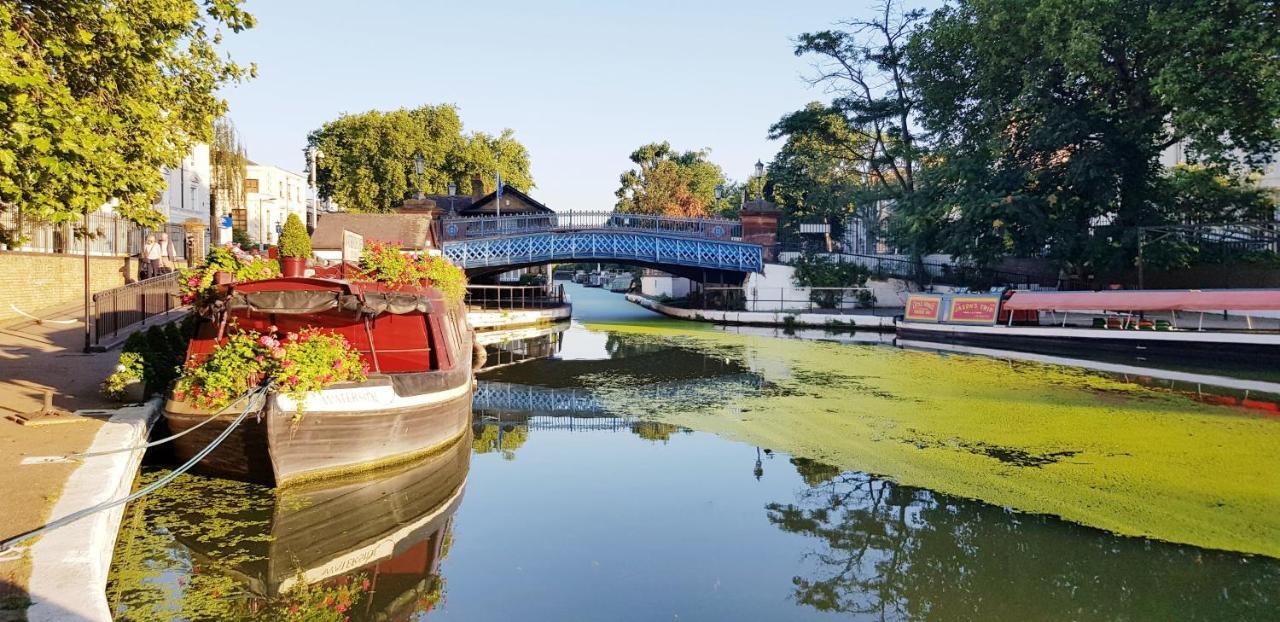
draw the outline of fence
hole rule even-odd
[[[104,339],[116,337],[121,330],[172,310],[178,306],[178,272],[166,274],[97,293],[92,296],[92,344],[99,345]]]
[[[167,224],[154,229],[143,228],[114,213],[100,211],[89,214],[87,222],[90,255],[132,256],[141,253],[144,239],[149,235],[168,234],[178,257],[185,259],[188,255],[184,227],[176,224]],[[61,223],[52,223],[25,217],[18,213],[5,211],[0,213],[0,227],[12,233],[10,237],[24,240],[23,244],[11,244],[7,250],[15,251],[74,254],[84,254],[84,232],[86,225],[83,219]]]
[[[857,309],[872,309],[876,300],[872,290],[864,287],[761,288],[757,287],[707,286],[690,294],[693,303],[704,309],[756,311],[806,311],[823,310],[828,312],[851,311]]]
[[[468,306],[496,310],[558,307],[567,301],[563,285],[555,286],[541,286],[469,285],[464,300]]]
[[[917,261],[901,256],[849,254],[833,254],[815,255],[836,263],[850,263],[860,265],[868,269],[873,278],[893,277],[916,281],[923,286],[939,284],[965,287],[976,290],[985,290],[995,287],[1011,286],[1026,289],[1058,289],[1062,284],[1057,275],[1019,273],[948,263],[925,261]],[[802,253],[794,250],[780,250],[777,256],[780,263],[791,264],[801,257]]]
[[[442,223],[446,239],[487,237],[549,231],[572,231],[606,229],[626,229],[682,236],[721,239],[741,238],[741,222],[719,218],[691,218],[621,213],[609,211],[565,211],[567,212],[489,216],[480,216],[445,218]]]

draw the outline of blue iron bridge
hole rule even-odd
[[[714,280],[741,281],[746,273],[763,271],[763,249],[759,244],[740,242],[741,226],[738,221],[712,218],[704,219],[578,211],[573,212],[451,218],[442,221],[444,255],[472,275],[500,272],[533,265],[570,262],[607,262],[645,266],[703,281]]]

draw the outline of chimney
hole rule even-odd
[[[485,195],[482,179],[478,176],[472,176],[472,197],[474,201],[478,201],[485,196]]]

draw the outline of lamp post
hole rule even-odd
[[[417,153],[414,157],[415,183],[415,198],[419,200],[425,199],[422,190],[422,178],[424,170],[424,159],[421,153]]]
[[[317,160],[323,157],[323,152],[317,147],[309,147],[307,153],[309,164],[309,179],[312,196],[309,224],[313,232],[318,220],[318,197],[317,174]]]
[[[270,241],[266,224],[265,215],[263,211],[263,203],[272,203],[277,200],[273,197],[263,197],[259,193],[258,200],[259,234],[259,245],[263,246],[268,245]]]

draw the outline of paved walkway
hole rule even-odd
[[[44,523],[70,475],[80,465],[73,463],[21,464],[26,457],[60,455],[88,448],[102,425],[100,421],[87,418],[81,422],[42,426],[22,426],[3,417],[7,415],[41,409],[45,390],[53,391],[53,406],[70,411],[119,407],[99,395],[98,385],[112,370],[118,357],[118,351],[87,355],[82,353],[83,331],[79,310],[70,308],[41,315],[47,320],[76,320],[69,323],[23,321],[0,327],[0,475],[0,539],[38,527]],[[26,597],[29,566],[25,558],[0,562],[0,622],[12,616],[17,620]]]

